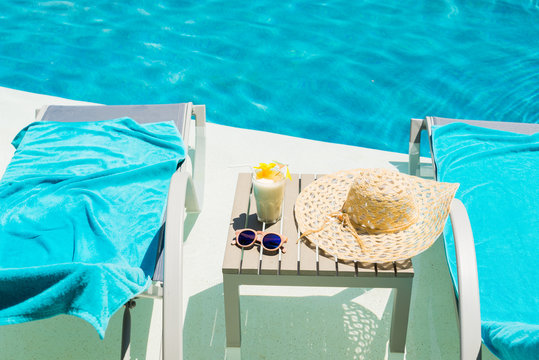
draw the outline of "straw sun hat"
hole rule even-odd
[[[308,185],[298,196],[295,206],[296,219],[302,235],[330,255],[334,255],[341,260],[380,263],[407,259],[427,249],[441,233],[448,215],[451,202],[459,184],[443,183],[424,179],[385,169],[356,169],[339,172],[325,176]]]

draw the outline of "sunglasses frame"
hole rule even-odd
[[[246,248],[251,246],[258,241],[264,249],[271,252],[281,250],[284,254],[285,252],[284,244],[289,240],[286,236],[273,232],[258,231],[253,229],[247,228],[243,228],[245,229],[240,229],[235,231],[235,238],[232,245],[236,245],[242,248]],[[264,236],[269,235],[269,234],[276,235],[282,240],[279,246],[274,249],[270,249],[264,246],[263,240]],[[247,245],[242,245],[236,240],[240,233],[245,231],[251,231],[255,233],[255,238],[251,244]]]

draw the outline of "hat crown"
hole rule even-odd
[[[407,228],[417,221],[419,217],[419,209],[414,194],[413,186],[406,176],[397,172],[384,169],[372,169],[375,171],[364,172],[354,178],[343,206],[342,211],[347,214],[355,227],[369,233],[389,233],[399,231]]]

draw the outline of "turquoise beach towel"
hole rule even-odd
[[[483,341],[490,350],[501,359],[522,360],[539,359],[539,268],[538,263],[539,241],[539,134],[524,135],[476,127],[460,123],[454,123],[433,129],[433,148],[437,162],[439,181],[461,183],[456,195],[466,206],[471,222],[477,256]],[[445,226],[446,253],[453,282],[456,287],[457,277],[454,242],[450,226]]]
[[[145,290],[151,283],[150,277],[156,262],[157,244],[160,234],[170,178],[185,157],[183,142],[173,122],[139,124],[127,118],[95,122],[36,122],[23,129],[13,141],[16,151],[0,183],[0,324],[14,324],[64,314],[76,315],[92,324],[103,339],[109,319],[126,301]]]

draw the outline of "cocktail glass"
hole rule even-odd
[[[279,167],[276,166],[269,171],[255,170],[253,174],[253,188],[257,210],[257,217],[260,222],[274,223],[280,220],[282,215],[282,207],[285,189],[285,185],[286,179],[284,174]]]

